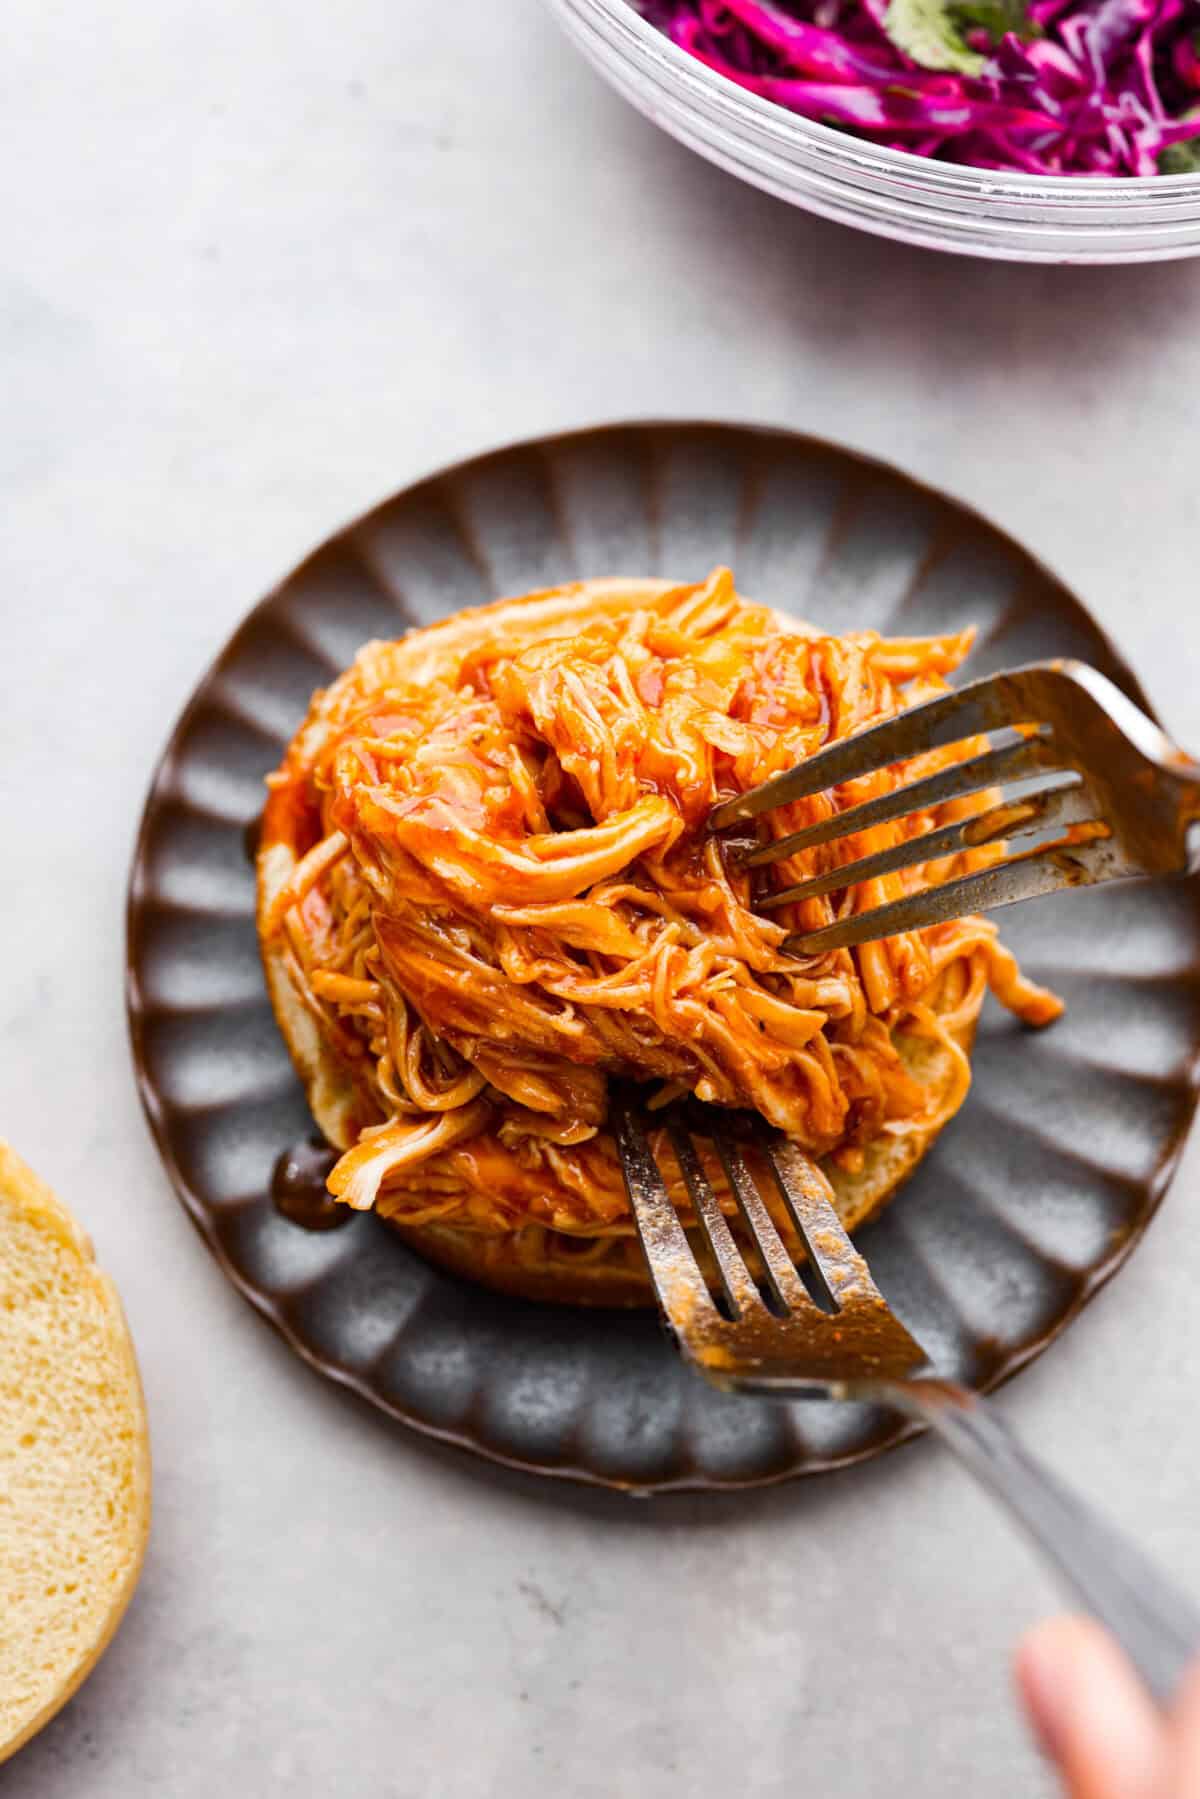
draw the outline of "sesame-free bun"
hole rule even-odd
[[[146,1416],[134,1352],[116,1289],[95,1263],[90,1241],[67,1210],[8,1145],[0,1139],[0,1519],[0,1581],[5,1616],[0,1634],[0,1762],[31,1738],[75,1692],[114,1635],[139,1578],[150,1522],[150,1466]]]

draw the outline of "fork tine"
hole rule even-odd
[[[615,1097],[610,1116],[631,1208],[661,1308],[682,1341],[690,1324],[700,1318],[720,1321],[718,1313],[656,1163],[643,1124],[634,1106],[622,1095]]]
[[[717,831],[778,806],[814,794],[922,752],[1006,726],[1037,722],[1031,702],[1023,696],[1022,669],[1002,676],[984,677],[957,690],[909,708],[874,726],[830,745],[794,768],[772,778],[746,793],[716,807],[710,817],[710,828]]]
[[[827,1181],[795,1143],[760,1126],[757,1137],[808,1251],[811,1263],[821,1278],[844,1325],[853,1323],[857,1352],[911,1373],[927,1361],[925,1352],[890,1309],[872,1278],[866,1261],[852,1243],[837,1214]]]
[[[816,931],[796,933],[784,940],[784,949],[799,955],[814,955],[875,940],[1062,890],[1136,873],[1112,838],[1080,844],[1052,844],[1017,856],[970,875],[923,890],[915,895],[855,914]]]
[[[716,1195],[701,1164],[690,1135],[677,1115],[669,1113],[667,1117],[668,1130],[699,1220],[718,1266],[727,1298],[736,1316],[762,1307],[762,1299],[733,1237]]]
[[[838,1308],[855,1296],[878,1293],[864,1258],[854,1247],[832,1203],[828,1183],[808,1157],[791,1141],[764,1128],[756,1132],[757,1140],[770,1165],[776,1181],[814,1264]]]
[[[714,1116],[705,1118],[704,1128],[715,1144],[743,1217],[764,1263],[770,1285],[779,1303],[793,1313],[807,1307],[818,1310],[803,1283],[768,1211],[757,1185],[744,1160],[740,1147],[725,1123]]]
[[[1002,838],[1018,838],[1033,830],[1096,821],[1100,808],[1084,783],[1079,782],[1035,792],[915,837],[858,860],[827,871],[757,900],[757,909],[764,911],[852,886],[917,864],[932,862]]]
[[[1064,772],[1055,766],[1055,754],[1047,739],[1033,736],[954,764],[930,776],[840,812],[800,830],[736,855],[740,867],[765,866],[791,855],[940,804],[976,791],[1011,782],[1045,771]]]

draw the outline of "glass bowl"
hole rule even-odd
[[[568,34],[602,75],[652,121],[704,156],[759,188],[826,217],[919,246],[999,259],[1064,263],[1121,263],[1171,259],[1200,254],[1200,175],[1048,178],[974,169],[877,146],[833,128],[805,120],[736,86],[682,51],[643,19],[628,0],[548,0]]]

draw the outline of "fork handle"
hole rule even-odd
[[[1084,1606],[1120,1643],[1152,1694],[1162,1705],[1169,1701],[1188,1665],[1200,1654],[1200,1613],[1127,1535],[1114,1528],[1025,1448],[996,1410],[971,1391],[933,1379],[916,1379],[888,1385],[886,1397],[900,1408],[923,1419],[968,1468],[1011,1511]]]

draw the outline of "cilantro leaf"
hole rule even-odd
[[[890,0],[883,24],[894,46],[923,68],[979,76],[986,66],[986,55],[969,41],[968,34],[982,33],[994,44],[1009,31],[1025,38],[1036,34],[1027,17],[1025,0]]]
[[[1191,174],[1200,173],[1200,135],[1168,145],[1157,156],[1157,167],[1160,174]],[[1184,120],[1200,117],[1200,109],[1193,109],[1183,115]]]

